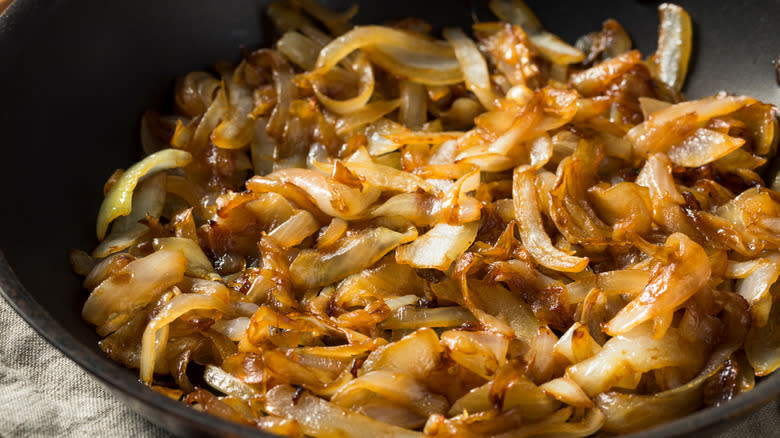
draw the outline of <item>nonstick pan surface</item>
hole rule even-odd
[[[148,389],[137,382],[137,374],[107,359],[97,347],[98,335],[79,318],[85,295],[66,261],[69,248],[89,249],[95,246],[94,223],[104,181],[116,168],[125,167],[139,158],[138,118],[146,108],[170,111],[172,81],[177,75],[211,66],[216,59],[238,60],[241,46],[252,49],[268,42],[261,24],[265,2],[246,0],[145,0],[123,1],[85,0],[17,0],[0,18],[0,141],[2,145],[0,184],[3,204],[0,219],[0,286],[9,303],[45,338],[153,422],[183,436],[262,436],[266,434],[196,412]],[[780,53],[780,35],[776,23],[780,16],[780,0],[728,1],[679,1],[690,12],[695,24],[694,52],[685,91],[690,99],[722,91],[753,96],[776,105],[780,104],[780,88],[776,82],[774,61]],[[627,29],[637,47],[646,55],[655,51],[658,1],[556,1],[527,1],[548,29],[570,42],[585,33],[599,29],[604,19],[615,18]],[[358,23],[373,23],[410,16],[419,16],[438,25],[469,25],[473,13],[488,20],[486,1],[396,0],[390,2],[361,1]],[[709,409],[641,433],[636,437],[709,436],[714,428],[743,415],[780,394],[780,373],[760,381],[755,389],[722,406]],[[330,1],[331,7],[346,7],[346,1]]]

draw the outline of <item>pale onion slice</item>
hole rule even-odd
[[[358,371],[358,377],[372,371],[381,370],[391,371],[396,373],[409,375],[419,381],[424,381],[431,371],[440,366],[443,348],[435,331],[430,328],[421,328],[397,341],[377,349],[370,354]]]
[[[291,216],[291,217],[268,233],[268,236],[274,239],[280,245],[286,248],[289,248],[299,244],[305,239],[319,230],[320,224],[312,214],[305,210],[299,210]]]
[[[440,340],[450,358],[458,364],[480,376],[486,379],[492,379],[499,367],[506,363],[506,356],[510,339],[500,334],[484,331],[473,331],[449,330],[441,334]]]
[[[305,70],[312,70],[316,65],[317,58],[322,46],[310,38],[296,31],[288,31],[283,34],[276,43],[277,50],[286,56],[291,62]]]
[[[690,220],[680,207],[685,204],[685,200],[676,185],[672,172],[672,165],[667,155],[662,153],[656,153],[648,158],[635,181],[636,184],[648,188],[651,199],[653,221],[668,232],[681,232],[688,235],[697,237],[701,235],[697,228],[692,225]]]
[[[358,111],[369,102],[374,92],[375,83],[373,70],[370,63],[365,55],[361,54],[354,59],[353,68],[359,76],[358,92],[356,96],[342,100],[333,99],[327,95],[326,79],[322,76],[315,76],[312,82],[314,92],[319,102],[328,109],[338,114],[344,115]]]
[[[750,307],[753,327],[762,327],[767,324],[769,318],[770,308],[763,302],[768,299],[770,307],[773,300],[770,290],[777,281],[780,276],[780,253],[774,252],[758,260],[762,262],[756,267],[744,278],[737,281],[736,286],[736,292],[746,299]]]
[[[636,296],[643,290],[650,280],[650,274],[646,271],[635,269],[625,269],[602,272],[593,276],[567,284],[566,286],[570,303],[575,304],[583,301],[592,288],[597,288],[608,295],[627,294],[632,297]]]
[[[297,421],[306,435],[322,438],[358,438],[367,436],[392,438],[423,437],[421,433],[382,423],[364,415],[351,412],[307,392],[296,393],[296,389],[288,385],[278,385],[267,392],[265,400],[265,410],[272,414],[293,419]]]
[[[496,108],[496,96],[493,92],[486,62],[473,40],[466,36],[462,30],[457,28],[448,28],[443,31],[443,35],[450,43],[453,47],[456,56],[461,66],[467,88],[475,94],[482,105],[488,110],[492,110]]]
[[[396,249],[396,262],[403,264],[408,264],[416,268],[426,268],[446,271],[454,260],[470,247],[476,237],[480,222],[472,222],[466,224],[452,225],[445,223],[438,223],[430,230],[407,245],[402,246]]]
[[[646,121],[649,117],[649,116],[660,110],[667,108],[672,105],[672,103],[665,101],[653,98],[643,96],[638,98],[643,117]]]
[[[363,270],[346,278],[338,285],[333,299],[336,304],[342,308],[348,308],[358,306],[363,307],[378,299],[387,300],[396,297],[411,295],[418,296],[424,288],[424,282],[409,265],[404,265],[396,263],[394,255],[390,254],[368,269]]]
[[[604,331],[611,336],[626,333],[644,322],[667,313],[673,312],[682,304],[707,284],[711,274],[709,258],[705,250],[698,244],[682,233],[674,233],[666,239],[665,248],[670,252],[668,264],[655,271],[650,281],[641,293],[618,312],[615,316],[606,326]]]
[[[559,378],[553,379],[541,384],[539,388],[549,396],[569,405],[580,407],[591,408],[594,406],[593,402],[576,382],[565,376]]]
[[[357,217],[377,200],[382,192],[377,188],[364,186],[362,190],[350,187],[316,171],[297,168],[289,168],[274,172],[266,177],[268,178],[291,184],[302,189],[321,210],[330,216],[337,217],[347,220]],[[253,181],[258,177],[254,177],[246,182],[248,189],[253,190]]]
[[[252,399],[262,394],[257,389],[219,367],[214,365],[208,365],[205,367],[203,379],[213,388],[227,395],[237,397],[247,402],[251,402]]]
[[[534,421],[546,417],[555,411],[558,403],[547,395],[531,381],[526,378],[521,378],[513,381],[511,386],[506,389],[503,400],[502,411],[506,411],[515,408],[520,408],[524,419]],[[494,408],[493,404],[490,399],[491,388],[495,381],[490,381],[470,391],[454,402],[448,412],[448,416],[453,416],[461,414],[465,411],[471,414],[487,411]]]
[[[703,166],[718,159],[743,146],[746,140],[704,128],[699,128],[682,142],[676,145],[670,147],[667,153],[672,162],[676,165],[693,168]]]
[[[404,308],[408,309],[412,306],[418,306],[420,303],[420,297],[413,294],[400,296],[392,297],[388,297],[387,299],[383,299],[385,305],[389,308],[391,312],[397,312]]]
[[[166,329],[171,322],[188,312],[194,310],[216,310],[222,313],[226,313],[230,310],[225,302],[212,296],[195,294],[182,294],[174,297],[159,310],[146,326],[142,338],[142,348],[139,368],[140,378],[146,385],[151,385],[157,357],[166,349],[166,342],[159,342],[158,334],[160,330]]]
[[[400,133],[404,133],[409,131],[406,127],[386,118],[381,118],[367,127],[365,133],[368,142],[367,149],[372,156],[377,156],[389,153],[397,150],[402,146],[401,143],[393,141],[394,136]]]
[[[628,332],[609,339],[599,352],[590,358],[570,366],[566,369],[566,375],[576,382],[591,397],[615,387],[631,389],[635,388],[644,372],[665,367],[677,367],[690,371],[699,370],[705,359],[704,350],[705,346],[689,341],[674,328],[669,328],[660,340],[653,337],[654,332],[652,323],[645,323]],[[654,354],[646,354],[650,350]]]
[[[670,159],[664,154],[658,153],[649,157],[636,179],[635,183],[640,186],[649,188],[652,199],[667,199],[678,204],[683,204],[685,201],[678,189],[672,174]]]
[[[148,256],[132,261],[102,282],[95,288],[87,299],[82,310],[82,318],[89,323],[100,326],[121,315],[138,310],[156,299],[170,287],[182,281],[187,264],[186,258],[178,252],[172,251],[157,251]]]
[[[660,20],[658,42],[656,53],[650,58],[649,62],[660,81],[676,91],[681,91],[685,79],[692,48],[693,30],[691,19],[688,13],[680,6],[670,3],[664,3],[658,6],[658,11]]]
[[[535,169],[529,166],[519,166],[514,170],[513,185],[513,198],[515,214],[519,222],[521,240],[532,257],[540,264],[551,269],[566,272],[579,272],[585,269],[590,261],[587,257],[579,257],[573,256],[554,247],[542,224],[541,213],[537,196],[535,182],[536,182]]]
[[[191,276],[206,279],[213,280],[222,278],[216,272],[210,261],[196,241],[190,239],[177,237],[168,237],[164,238],[156,238],[152,241],[155,251],[166,250],[177,251],[187,259],[187,267],[185,274]]]
[[[463,82],[463,74],[453,52],[452,58],[438,58],[425,53],[420,53],[416,50],[410,50],[406,48],[390,46],[370,46],[362,49],[376,65],[389,72],[413,82],[425,85],[436,86],[457,84]]]
[[[300,252],[290,265],[290,278],[294,286],[305,289],[324,286],[343,279],[348,276],[367,268],[374,264],[386,254],[402,244],[412,241],[417,237],[417,231],[413,228],[403,234],[384,227],[377,227],[364,230],[342,239],[326,251],[307,249]]]
[[[353,161],[350,159],[343,163],[351,172],[361,178],[370,185],[384,190],[401,192],[405,193],[416,192],[420,190],[433,194],[437,194],[439,190],[431,184],[418,176],[398,169],[376,163],[372,161],[364,162]]]
[[[166,149],[155,153],[141,160],[122,173],[121,177],[114,183],[102,202],[98,215],[96,231],[99,240],[103,240],[110,223],[118,217],[130,214],[132,210],[132,194],[141,178],[159,171],[185,166],[190,163],[192,157],[189,152],[172,149]]]
[[[442,396],[431,392],[424,386],[409,376],[385,370],[379,370],[366,373],[348,383],[339,389],[331,398],[331,403],[368,416],[387,423],[413,429],[422,426],[429,415],[445,413],[449,407],[449,402]],[[392,412],[392,416],[383,415],[388,411]]]
[[[452,327],[458,327],[470,322],[476,321],[472,314],[465,308],[458,306],[451,306],[431,308],[420,308],[416,305],[419,297],[413,295],[405,297],[410,297],[414,300],[412,304],[400,306],[394,311],[390,300],[398,300],[392,298],[384,301],[391,308],[392,312],[383,322],[377,325],[378,328],[394,330],[401,329],[410,329],[414,330],[425,327],[439,328]]]
[[[751,274],[756,270],[769,262],[766,258],[759,258],[740,262],[738,261],[729,260],[726,271],[724,275],[726,278],[735,279],[741,279],[746,277]]]
[[[505,288],[500,285],[474,279],[469,279],[467,289],[461,283],[461,290],[455,302],[469,309],[474,315],[485,327],[508,336],[513,336],[529,345],[539,332],[540,328],[545,328],[545,325],[536,318],[529,304]],[[445,286],[445,282],[441,282],[435,285]],[[465,297],[470,299],[465,303]],[[434,283],[430,286],[434,288]]]
[[[575,64],[580,62],[586,57],[583,52],[567,43],[554,34],[544,31],[538,34],[530,35],[529,41],[542,57],[553,63],[561,65]]]
[[[359,26],[334,40],[322,49],[318,59],[316,73],[326,72],[355,50],[363,49],[373,61],[392,73],[402,75],[414,81],[430,85],[447,85],[462,82],[463,76],[455,54],[450,46],[395,29],[378,26]]]
[[[346,134],[378,120],[399,108],[401,102],[399,98],[392,100],[382,100],[374,101],[365,105],[361,108],[345,115],[336,121],[336,133],[340,135]]]
[[[601,350],[601,346],[594,340],[589,331],[588,327],[578,322],[574,322],[556,343],[553,350],[555,354],[558,354],[564,357],[572,364],[578,363],[595,355]]]
[[[400,193],[390,198],[383,203],[371,209],[368,214],[369,217],[396,216],[400,216],[407,219],[417,226],[430,226],[437,222],[440,216],[441,206],[441,199],[437,197],[421,193]]]
[[[224,335],[232,341],[238,342],[242,339],[244,332],[248,329],[251,319],[245,316],[227,320],[224,319],[216,321],[211,328]]]

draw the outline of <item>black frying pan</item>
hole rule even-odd
[[[179,435],[266,436],[259,432],[196,412],[140,385],[136,373],[109,361],[97,347],[98,336],[79,317],[85,295],[66,261],[68,248],[90,249],[95,246],[94,225],[103,183],[115,168],[126,167],[139,158],[138,117],[147,107],[170,112],[171,86],[176,75],[210,66],[217,59],[238,60],[241,46],[255,48],[265,42],[261,25],[264,0],[144,0],[122,1],[88,0],[17,0],[0,19],[0,119],[2,211],[0,219],[0,286],[11,305],[42,335],[147,418]],[[780,105],[780,88],[776,82],[774,61],[780,53],[780,36],[775,23],[780,17],[780,0],[744,0],[738,1],[680,0],[695,22],[695,49],[686,89],[688,97],[702,97],[723,89]],[[654,51],[657,32],[656,1],[560,1],[528,1],[546,27],[572,43],[577,36],[600,28],[602,20],[612,17],[621,22],[644,55]],[[478,17],[490,18],[484,1],[395,0],[391,1],[362,1],[358,22],[367,23],[412,16],[424,17],[436,24],[470,24],[472,8]],[[754,390],[720,407],[704,410],[683,419],[636,435],[641,437],[682,436],[697,432],[703,437],[711,434],[714,426],[738,418],[780,393],[780,373],[760,381]],[[337,7],[345,7],[345,1],[330,1]]]

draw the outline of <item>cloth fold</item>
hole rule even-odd
[[[0,437],[61,437],[168,438],[172,435],[149,422],[126,406],[72,361],[46,342],[13,311],[4,299],[0,298]],[[776,399],[743,421],[718,434],[714,438],[780,437],[780,399]]]

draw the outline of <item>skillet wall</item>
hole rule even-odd
[[[79,315],[85,295],[67,263],[68,248],[90,249],[95,246],[94,225],[103,183],[115,168],[126,167],[139,158],[138,120],[145,108],[169,111],[173,78],[191,70],[208,68],[215,59],[238,60],[241,45],[253,49],[265,40],[260,26],[264,2],[247,0],[145,0],[110,2],[96,0],[47,2],[38,0],[17,0],[0,20],[0,132],[3,149],[0,189],[4,199],[0,221],[0,248],[31,296],[73,337],[67,337],[74,347],[84,351],[79,360],[100,363],[97,372],[113,372],[127,389],[135,384],[135,374],[111,363],[105,364],[92,328],[82,322]],[[771,21],[780,17],[780,0],[711,2],[704,0],[678,2],[690,11],[695,23],[695,49],[686,90],[689,97],[705,96],[721,89],[780,104],[780,88],[775,82],[774,60],[780,49],[780,35]],[[528,0],[545,26],[571,43],[578,36],[599,28],[604,19],[614,17],[625,26],[638,48],[646,55],[654,50],[657,33],[656,2],[622,1],[554,2]],[[484,1],[427,1],[397,0],[390,2],[362,1],[358,22],[368,23],[415,15],[439,24],[469,25],[472,9],[483,19],[491,18]],[[348,2],[330,0],[329,4],[344,7]]]

